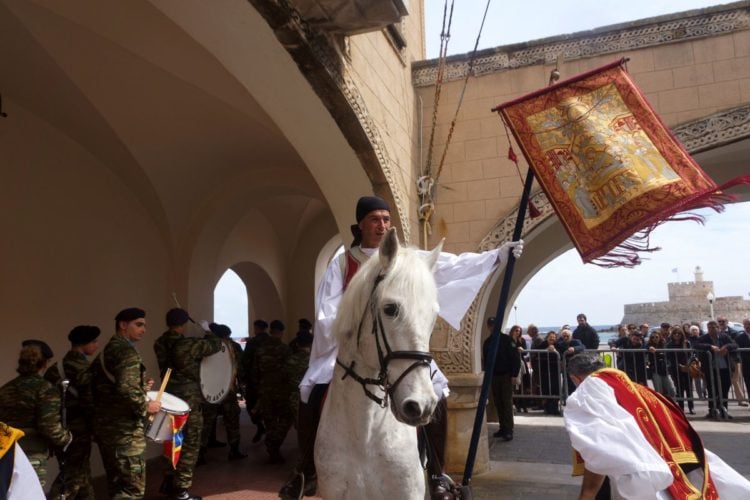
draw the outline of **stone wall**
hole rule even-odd
[[[671,324],[681,324],[687,322],[708,320],[711,316],[710,306],[706,298],[706,293],[699,296],[679,298],[665,302],[656,302],[624,305],[624,316],[621,323],[626,324],[630,323],[639,324],[646,323],[652,326],[665,321]],[[714,317],[725,316],[731,321],[740,322],[744,319],[750,317],[750,302],[737,295],[736,297],[717,297],[714,302]],[[702,293],[702,287],[697,287]],[[712,282],[704,282],[698,285]]]

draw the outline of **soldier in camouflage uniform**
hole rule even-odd
[[[205,463],[205,451],[213,443],[220,443],[221,447],[224,443],[217,442],[215,436],[217,415],[222,415],[230,448],[228,456],[228,460],[236,460],[248,457],[247,455],[239,451],[240,439],[240,432],[239,417],[241,412],[237,396],[238,385],[237,381],[240,377],[239,371],[236,371],[234,381],[224,399],[218,404],[203,403],[203,427],[201,443],[201,451],[198,464]],[[231,330],[227,325],[212,323],[209,326],[210,331],[225,342],[231,345],[236,367],[243,353],[241,346],[231,339]]]
[[[253,444],[259,442],[262,438],[266,431],[262,415],[257,411],[257,407],[259,389],[253,379],[254,366],[257,348],[270,338],[268,331],[268,323],[261,318],[253,322],[254,333],[254,337],[248,339],[240,361],[240,372],[242,376],[241,380],[244,385],[244,393],[246,405],[246,410],[252,421],[257,427],[256,433],[252,440]]]
[[[97,339],[101,331],[97,326],[79,325],[70,331],[68,338],[71,343],[71,348],[61,362],[56,363],[47,370],[45,378],[55,385],[63,379],[68,379],[69,385],[65,399],[67,428],[73,433],[73,441],[63,455],[58,454],[58,460],[64,458],[64,471],[61,463],[61,469],[50,490],[49,498],[59,498],[64,491],[66,499],[94,499],[94,492],[91,481],[90,460],[92,437],[91,433],[93,410],[93,404],[91,398],[89,363],[87,356],[94,354],[98,347]],[[63,489],[63,471],[64,473],[65,486]]]
[[[20,375],[0,388],[0,421],[25,433],[18,443],[27,456],[38,476],[43,488],[46,481],[46,467],[50,448],[61,448],[67,446],[72,439],[71,433],[62,427],[60,409],[61,403],[59,391],[41,375],[47,368],[48,360],[54,356],[47,344],[41,341],[25,341],[19,357],[17,371]]]
[[[184,400],[190,407],[190,414],[183,428],[183,441],[179,460],[173,474],[168,474],[162,486],[162,492],[171,492],[174,498],[179,500],[196,499],[201,500],[199,496],[191,495],[188,491],[192,484],[193,474],[200,450],[203,425],[202,405],[205,401],[200,388],[200,364],[203,357],[216,353],[221,349],[222,343],[218,337],[211,335],[206,338],[184,337],[190,318],[186,310],[175,308],[167,312],[166,319],[168,330],[155,341],[154,348],[162,377],[169,367],[172,371],[166,391]],[[171,469],[171,461],[167,467]]]
[[[253,368],[252,380],[259,389],[259,396],[257,410],[262,416],[266,426],[267,432],[265,441],[267,451],[269,455],[268,464],[281,464],[286,462],[280,452],[280,447],[294,418],[294,413],[291,403],[290,391],[291,387],[287,370],[287,361],[291,354],[291,348],[282,341],[284,326],[278,319],[271,322],[271,334],[269,339],[257,347]]]
[[[145,312],[138,308],[128,308],[119,312],[115,319],[116,332],[90,365],[92,394],[95,411],[93,430],[102,458],[107,477],[109,499],[143,498],[145,492],[146,470],[144,454],[146,447],[144,421],[147,414],[156,414],[161,408],[160,402],[147,400],[146,392],[152,382],[145,379],[145,367],[134,344],[142,339],[146,332]]]
[[[310,354],[313,341],[313,335],[308,331],[300,330],[290,345],[291,351],[291,355],[287,358],[286,367],[287,374],[290,386],[290,399],[294,416],[294,423],[297,423],[299,408],[299,392],[298,387],[309,365]]]

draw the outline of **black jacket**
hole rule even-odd
[[[499,344],[493,370],[493,375],[509,375],[513,377],[517,376],[520,370],[521,362],[520,355],[510,337],[510,336],[500,332],[499,339]],[[485,340],[483,347],[483,368],[486,367],[490,345],[491,336]]]

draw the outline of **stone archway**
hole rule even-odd
[[[431,347],[440,366],[449,376],[452,392],[449,408],[450,443],[446,458],[446,468],[452,472],[462,471],[468,447],[468,442],[477,408],[482,379],[480,353],[484,318],[494,314],[494,307],[497,303],[503,271],[497,271],[488,279],[464,318],[461,331],[455,331],[443,323],[437,327]],[[744,160],[750,152],[750,106],[744,105],[675,127],[675,134],[708,174],[720,183],[747,172]],[[524,286],[543,266],[573,246],[543,191],[538,191],[530,198],[542,214],[532,220],[528,215],[523,225],[522,237],[526,243],[523,258],[517,262],[511,285],[510,304]],[[493,228],[481,241],[478,250],[483,251],[495,248],[511,240],[518,213],[517,206],[512,212],[497,222]],[[475,468],[477,472],[485,470],[488,465],[487,439],[481,438]],[[744,185],[737,193],[738,200],[746,200],[750,195],[750,189]]]

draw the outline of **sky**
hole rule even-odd
[[[522,0],[491,0],[478,48],[487,48],[577,32],[650,17],[728,3],[724,1],[678,0]],[[451,37],[448,43],[448,54],[466,53],[473,50],[487,2],[483,0],[455,0],[451,27]],[[425,33],[428,58],[436,58],[439,52],[441,27],[443,20],[444,0],[425,0]],[[448,0],[448,11],[452,1]]]
[[[619,323],[623,317],[623,304],[667,300],[667,282],[692,281],[694,268],[701,265],[706,281],[714,281],[716,296],[742,296],[750,299],[750,269],[746,252],[750,247],[750,233],[747,229],[750,218],[750,203],[729,205],[724,213],[705,212],[707,220],[705,226],[692,222],[667,223],[652,233],[652,244],[663,248],[635,269],[604,269],[591,265],[584,265],[575,250],[570,250],[549,263],[533,277],[520,293],[509,316],[509,322],[525,325],[532,322],[543,327],[574,323],[577,312],[585,312],[591,324],[604,325]],[[549,0],[504,1],[492,0],[479,45],[480,49],[571,33],[634,20],[726,3],[718,1],[680,0],[572,0],[553,2]],[[215,293],[215,321],[229,325],[236,337],[247,336],[247,305],[245,287],[235,273],[228,271],[218,284]],[[448,54],[469,52],[473,49],[486,4],[486,0],[455,0]],[[427,54],[430,59],[438,56],[444,0],[425,0]]]

